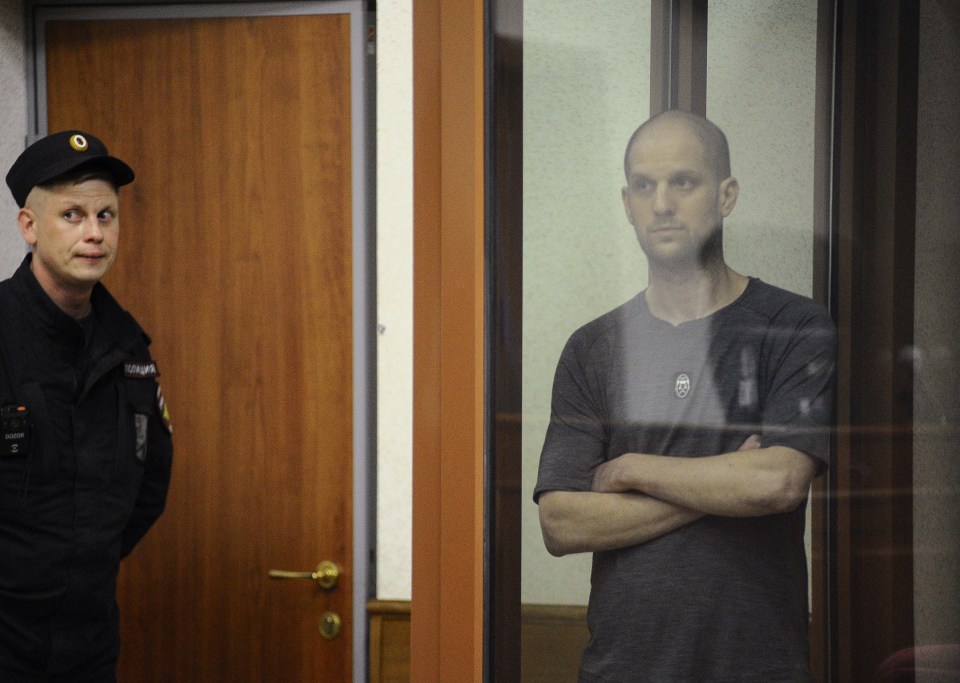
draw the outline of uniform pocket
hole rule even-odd
[[[28,499],[49,499],[56,484],[59,471],[57,444],[53,424],[49,415],[43,394],[38,383],[29,383],[22,386],[18,397],[27,408],[29,425],[22,448],[18,454],[0,458],[0,510],[25,510]]]

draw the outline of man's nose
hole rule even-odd
[[[674,203],[672,195],[668,186],[664,184],[657,187],[654,196],[654,204],[653,208],[655,213],[660,214],[668,214],[673,212],[674,208]]]
[[[83,223],[83,237],[85,241],[100,242],[103,238],[103,231],[99,221],[98,217],[94,215],[86,218]]]

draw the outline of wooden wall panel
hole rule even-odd
[[[367,610],[369,617],[369,680],[373,683],[408,683],[410,679],[410,601],[385,601],[375,600],[368,603]]]
[[[586,607],[553,605],[523,605],[520,610],[521,617],[516,631],[519,639],[520,680],[524,683],[559,683],[576,680],[581,654],[589,638],[586,622]],[[371,601],[368,605],[370,620],[370,683],[407,683],[410,679],[410,603],[401,601]]]

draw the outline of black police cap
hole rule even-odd
[[[25,149],[11,167],[6,177],[6,181],[19,207],[23,207],[30,192],[36,186],[53,181],[60,176],[86,165],[90,165],[107,170],[113,178],[114,184],[118,187],[132,182],[135,176],[134,172],[126,163],[115,157],[109,155],[107,148],[100,140],[91,134],[76,130],[68,130],[52,134],[37,141]]]

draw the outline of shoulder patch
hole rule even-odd
[[[124,362],[124,375],[128,378],[139,378],[141,379],[158,377],[160,374],[156,362]]]
[[[157,407],[162,423],[167,432],[172,435],[173,429],[169,408],[162,393],[161,388],[158,383],[156,397]]]

